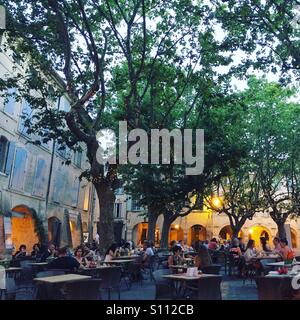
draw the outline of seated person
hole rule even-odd
[[[284,261],[287,260],[291,261],[292,260],[294,259],[295,255],[294,251],[288,246],[288,242],[287,239],[283,238],[284,239],[280,239],[280,245],[282,249],[281,256]]]
[[[147,267],[149,265],[151,257],[154,256],[154,253],[150,242],[149,241],[145,241],[144,244],[144,252],[142,258],[142,263],[143,267]]]
[[[180,265],[182,264],[184,260],[180,255],[182,248],[180,246],[176,245],[177,246],[174,246],[172,250],[173,254],[168,257],[168,259],[167,263],[168,267],[174,265]]]
[[[231,247],[230,247],[229,251],[233,256],[234,258],[238,258],[242,257],[242,252],[239,246],[239,240],[237,238],[233,238],[231,243]]]
[[[67,248],[65,247],[58,249],[58,258],[55,259],[49,262],[47,266],[48,269],[64,269],[73,271],[77,271],[77,270],[80,266],[80,264],[74,257],[68,256]]]
[[[19,250],[15,253],[14,258],[16,259],[24,257],[27,255],[26,249],[26,245],[22,244],[21,246],[20,244]]]
[[[87,264],[87,261],[85,257],[83,257],[83,248],[79,246],[75,251],[74,253],[75,259],[79,262],[80,266],[80,268],[84,268]]]
[[[106,252],[104,262],[108,262],[113,260],[114,257],[116,257],[117,247],[118,249],[117,244],[115,244],[115,243],[111,245]]]
[[[196,266],[199,270],[200,269],[204,267],[212,265],[212,260],[208,250],[205,245],[201,244],[200,244],[197,251],[197,255],[195,258],[195,268]]]
[[[51,257],[54,258],[54,257],[56,253],[55,247],[53,243],[50,242],[48,245],[48,247],[46,251],[41,254],[41,262],[46,262],[47,259]]]
[[[218,247],[218,246],[216,238],[212,238],[208,245],[208,249],[213,251],[217,249]]]
[[[267,242],[267,239],[264,237],[260,237],[260,241],[262,248],[263,251],[267,253],[271,252],[272,251],[270,247]]]
[[[256,255],[255,245],[255,241],[253,240],[249,240],[247,245],[246,250],[244,254],[245,261],[246,263],[250,263]]]

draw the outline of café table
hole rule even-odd
[[[140,255],[133,255],[129,256],[124,256],[114,257],[113,260],[135,260],[135,259],[140,257]]]
[[[15,279],[15,281],[18,276],[19,276],[22,269],[21,267],[10,267],[6,269],[5,268],[6,276],[6,277],[10,277]]]
[[[61,293],[63,290],[66,283],[69,283],[81,281],[92,278],[92,277],[88,275],[72,274],[66,274],[64,275],[51,276],[45,277],[36,278],[32,279],[40,286],[44,286],[43,285],[47,288],[46,289],[47,300],[52,298],[53,300],[57,299],[57,294],[61,295]],[[51,295],[54,294],[54,296]]]
[[[268,260],[280,259],[282,258],[278,255],[258,255],[260,256],[256,256],[251,259],[256,260],[263,260],[267,259]]]
[[[298,261],[291,264],[285,264],[284,261],[282,261],[278,262],[268,263],[267,266],[275,268],[286,267],[292,267],[296,265],[300,265],[300,261],[299,263]]]
[[[129,263],[134,261],[131,259],[117,259],[113,260],[104,262],[101,263],[110,264],[124,264]]]
[[[115,267],[110,265],[109,266],[101,265],[96,267],[90,268],[80,268],[77,273],[91,276],[95,278],[99,278],[99,274],[98,276],[99,271],[100,271],[104,269],[110,269]]]
[[[164,275],[161,277],[174,281],[175,292],[177,297],[183,297],[185,293],[186,285],[187,282],[191,282],[191,281],[195,282],[205,278],[221,277],[219,275],[207,274],[203,274],[203,273],[196,275],[190,276],[185,273],[177,273],[179,274]]]
[[[34,273],[36,273],[42,271],[44,271],[46,267],[48,264],[48,262],[35,262],[31,263],[28,263],[32,266]]]

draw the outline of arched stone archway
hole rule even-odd
[[[271,235],[271,231],[266,226],[262,225],[254,225],[250,227],[248,231],[248,237],[249,241],[251,239],[255,241],[255,246],[261,248],[260,239],[261,237],[265,237],[269,243],[269,245],[272,238]]]
[[[45,243],[46,239],[45,235],[45,231],[42,220],[38,216],[35,210],[25,205],[18,205],[13,208],[9,214],[11,226],[11,241],[17,250],[21,244],[25,244],[29,253],[32,248],[35,243]]]
[[[147,239],[148,227],[148,223],[143,222],[135,225],[132,230],[132,241],[137,245],[141,245]],[[155,244],[159,244],[160,240],[160,230],[158,226],[159,225],[156,225],[155,238]]]
[[[222,227],[219,232],[219,238],[222,240],[228,240],[232,239],[233,232],[231,227],[230,225],[226,225]],[[244,237],[244,233],[241,229],[237,237]]]
[[[184,232],[182,228],[178,225],[174,224],[172,224],[169,231],[168,241],[169,245],[173,240],[179,241],[184,239]]]
[[[203,225],[197,224],[192,226],[191,226],[188,233],[188,245],[193,245],[194,242],[198,240],[203,241],[205,241],[207,238],[207,233],[206,229]]]

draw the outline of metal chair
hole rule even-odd
[[[102,280],[100,279],[88,279],[79,282],[67,283],[66,286],[66,290],[65,299],[68,300],[101,300],[101,294],[100,289]]]
[[[205,274],[213,274],[218,275],[220,272],[222,266],[218,264],[211,264],[213,265],[206,266],[201,268],[202,272]]]
[[[162,299],[167,299],[165,300],[174,299],[175,297],[174,283],[170,280],[162,277],[163,275],[167,275],[172,274],[172,270],[170,269],[160,269],[153,272],[153,276],[156,290],[155,291],[155,300]]]
[[[26,283],[23,284],[17,287],[15,295],[15,300],[36,300],[37,294],[37,287],[31,283],[26,284]]]
[[[39,272],[36,274],[36,278],[47,277],[60,275],[64,275],[65,273],[65,271],[63,270],[49,270],[47,271],[43,271]]]
[[[188,299],[203,300],[222,300],[221,288],[220,288],[222,280],[222,276],[216,276],[214,277],[204,277],[200,279],[195,281],[195,286],[193,286],[187,285],[186,290],[187,288],[186,298]]]
[[[122,271],[121,267],[112,267],[108,268],[104,268],[100,270],[99,271],[99,276],[101,280],[100,287],[102,289],[106,289],[108,292],[108,298],[110,301],[111,297],[111,290],[113,289],[117,289],[118,293],[118,298],[120,301],[120,283]]]

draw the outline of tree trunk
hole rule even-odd
[[[114,192],[109,185],[105,182],[95,183],[94,184],[98,197],[99,201],[100,212],[99,223],[99,235],[100,251],[101,255],[104,255],[106,251],[109,247],[114,241],[114,230],[113,209],[113,205],[115,200],[115,196]]]
[[[167,249],[169,244],[168,243],[169,233],[170,227],[174,219],[171,220],[171,219],[166,218],[165,214],[163,222],[161,238],[160,247],[164,249]]]
[[[278,221],[275,221],[277,225],[278,229],[278,237],[281,238],[286,238],[286,232],[284,226],[284,221],[280,221],[282,220]]]
[[[237,226],[231,226],[232,230],[232,238],[238,238],[238,235],[241,229],[241,227]]]
[[[155,242],[155,234],[156,226],[157,216],[156,212],[149,207],[148,218],[148,231],[147,238],[150,242],[151,241]]]

